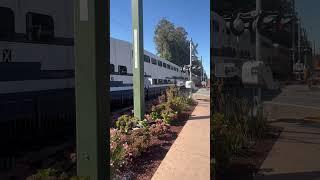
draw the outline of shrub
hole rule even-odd
[[[158,97],[158,103],[161,104],[166,102],[166,94],[162,94],[162,95]]]
[[[130,133],[122,133],[124,132],[116,129],[114,129],[110,130],[110,165],[111,177],[113,177],[120,173],[117,171],[122,167],[129,164],[131,160],[141,155],[142,152],[145,152],[150,145],[150,135],[146,129],[142,128],[140,129],[135,129],[131,131],[128,132]]]
[[[214,150],[217,169],[226,169],[229,164],[231,158],[246,157],[252,140],[263,137],[266,132],[267,128],[267,124],[266,120],[263,116],[262,111],[259,112],[257,117],[252,117],[251,113],[252,107],[245,99],[229,98],[224,106],[225,114],[218,114],[220,113],[213,114],[210,125],[211,127],[211,136],[212,142],[214,146],[213,148]]]
[[[141,155],[142,152],[145,152],[150,145],[150,135],[147,130],[143,129],[136,129],[131,132],[131,134],[127,135],[125,143],[126,142],[128,145],[127,152],[129,157],[136,157],[140,155]]]
[[[162,103],[158,105],[152,107],[152,112],[157,112],[159,115],[161,112],[162,111],[165,109],[166,109],[166,104],[164,103]]]
[[[172,118],[171,120],[170,116],[168,112],[163,112],[161,115],[164,123],[169,124],[167,125],[172,125]]]
[[[154,136],[158,138],[160,138],[164,135],[169,132],[170,128],[171,127],[166,124],[166,123],[161,120],[157,120],[155,124],[151,125],[151,127],[149,129],[151,135]]]
[[[146,119],[142,120],[138,120],[137,123],[137,127],[142,128],[147,128],[149,124],[148,125],[148,120]]]
[[[180,114],[183,111],[187,109],[187,104],[185,102],[184,98],[179,96],[171,99],[167,102],[169,104],[167,104],[169,108],[170,108],[174,111],[176,111]]]
[[[111,130],[110,131],[110,170],[112,175],[116,174],[116,170],[126,163],[126,159],[125,159],[127,154],[126,149],[127,151],[127,144],[125,144],[123,135],[119,130],[113,129]]]
[[[227,127],[225,123],[225,118],[223,114],[217,113],[212,116],[210,124],[211,128],[211,138],[213,146],[213,153],[214,157],[215,165],[218,171],[226,169],[228,167],[230,160],[230,155],[229,146],[227,146],[227,139],[226,141],[227,135]]]
[[[67,180],[67,177],[60,176],[58,171],[54,169],[50,168],[46,168],[48,169],[42,169],[38,170],[38,172],[34,175],[31,176],[25,179],[29,180],[44,180],[42,179],[51,180]]]
[[[152,111],[150,114],[150,115],[153,120],[160,119],[161,117],[159,113],[155,111]]]
[[[267,123],[267,119],[263,116],[263,112],[260,110],[259,110],[256,117],[252,117],[248,118],[248,127],[251,138],[255,139],[255,138],[259,139],[264,137],[267,131],[268,127]]]
[[[117,129],[118,129],[123,132],[127,133],[134,128],[137,124],[137,119],[128,115],[124,115],[120,116],[116,122],[116,125]]]
[[[188,97],[187,99],[186,97],[186,104],[190,106],[194,105],[194,103],[195,103],[193,99]]]
[[[179,91],[177,87],[174,87],[173,86],[169,87],[166,91],[166,96],[168,101],[173,98],[179,95]]]

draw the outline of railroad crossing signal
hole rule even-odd
[[[92,180],[97,180],[108,179],[107,172],[108,162],[107,153],[109,145],[109,139],[107,135],[109,131],[107,127],[107,121],[109,114],[109,104],[106,99],[110,89],[106,87],[109,80],[106,73],[109,62],[107,54],[109,50],[109,23],[107,18],[109,11],[109,1],[105,0],[100,1],[80,0],[75,2],[75,81],[76,103],[76,120],[77,142],[77,175],[83,177],[87,177]]]
[[[144,95],[145,97],[144,90],[144,59],[143,36],[143,7],[142,0],[132,0],[132,19],[133,41],[133,65],[134,63],[133,70],[133,85],[134,107],[134,116],[137,118],[142,120],[144,117],[145,100]]]

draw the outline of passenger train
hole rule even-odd
[[[255,58],[255,51],[256,47],[255,42],[255,32],[250,31],[249,29],[245,29],[241,35],[235,35],[231,29],[230,22],[228,22],[221,16],[215,12],[211,12],[211,16],[212,36],[211,44],[212,58],[214,64],[215,70],[214,72],[216,76],[228,79],[229,78],[239,78],[241,72],[241,66],[244,62],[254,60]],[[261,60],[272,69],[273,77],[279,80],[287,78],[292,70],[292,63],[290,60],[290,49],[274,42],[261,34]],[[235,64],[234,67],[229,64]]]
[[[2,128],[0,132],[4,134],[10,134],[14,135],[17,131],[21,132],[29,128],[39,128],[43,129],[57,126],[62,123],[74,123],[75,117],[74,66],[73,11],[73,1],[59,0],[50,1],[36,0],[0,0],[0,79],[0,123]],[[127,105],[132,102],[132,45],[128,42],[111,38],[110,51],[110,89],[112,100],[112,107],[116,107],[119,105]],[[144,62],[145,68],[145,87],[146,98],[154,97],[160,94],[166,87],[184,80],[188,77],[186,73],[182,72],[182,68],[145,50]],[[21,130],[12,130],[18,128],[21,127]]]
[[[133,68],[132,51],[133,48],[131,43],[111,38],[110,41],[110,73],[111,71],[110,80],[110,88],[111,94],[115,103],[113,104],[118,104],[117,101],[121,104],[126,103],[120,98],[124,96],[128,99],[132,98],[132,86],[133,88],[132,79],[132,72]],[[187,73],[183,72],[181,67],[171,62],[157,56],[147,51],[144,51],[144,77],[145,95],[147,98],[156,96],[167,87],[173,84],[177,85],[180,82],[185,82],[188,78]]]

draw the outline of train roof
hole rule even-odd
[[[179,67],[181,66],[177,65],[176,64],[169,61],[154,54],[146,50],[144,50],[144,54],[150,56],[151,58],[155,58],[155,59],[163,61],[161,62],[166,62],[164,63],[174,66]],[[132,47],[132,43],[127,41],[118,39],[111,37],[110,38],[110,44],[114,43],[112,42],[117,42],[121,44],[125,44],[130,46],[131,47]]]

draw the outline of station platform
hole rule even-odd
[[[163,160],[151,180],[175,180],[179,179],[188,180],[210,180],[210,95],[210,90],[206,89],[200,89],[195,93],[194,92],[193,97],[198,103],[189,119],[168,152]]]

